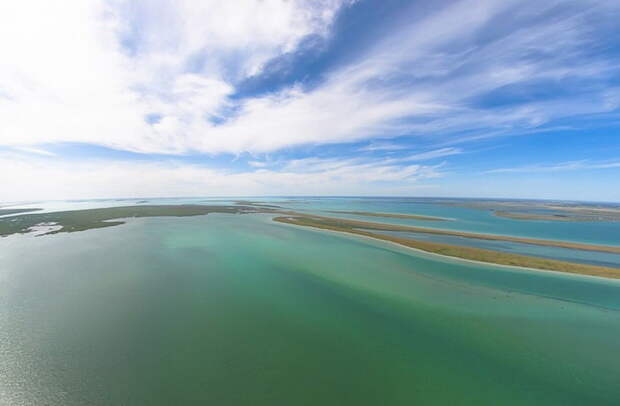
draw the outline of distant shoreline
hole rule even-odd
[[[620,216],[610,217],[591,215],[565,214],[546,214],[524,213],[499,210],[494,210],[493,214],[498,217],[520,220],[556,221],[571,222],[605,222],[620,221]]]
[[[409,219],[427,221],[450,221],[451,219],[440,217],[430,216],[411,214],[391,213],[379,212],[355,211],[347,211],[331,210],[327,213],[340,214],[347,214],[363,216],[372,217],[394,218],[403,219]]]
[[[43,224],[50,226],[58,226],[54,230],[40,234],[40,236],[67,232],[77,232],[92,229],[109,227],[124,224],[123,219],[135,217],[180,217],[204,215],[211,213],[227,213],[236,214],[260,212],[262,209],[246,206],[191,205],[136,205],[127,206],[87,209],[41,213],[23,214],[4,218],[0,218],[0,238],[14,234],[27,234],[37,226]]]
[[[123,219],[142,217],[180,217],[205,215],[211,213],[248,214],[254,213],[274,215],[273,221],[300,226],[358,235],[388,242],[434,254],[485,263],[543,270],[547,270],[609,278],[620,279],[620,268],[583,264],[463,246],[425,241],[377,233],[372,231],[397,231],[456,236],[475,239],[509,241],[528,244],[620,254],[620,247],[587,244],[475,233],[363,221],[301,213],[283,209],[238,204],[234,205],[141,205],[42,213],[30,213],[0,218],[0,236],[29,233],[42,224],[54,227],[40,236],[66,232],[76,232],[125,224]]]
[[[44,210],[41,208],[25,208],[21,209],[17,208],[19,209],[0,209],[0,216],[10,215],[15,214],[20,214],[34,212]]]

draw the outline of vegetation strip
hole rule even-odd
[[[604,246],[504,236],[490,235],[370,222],[306,214],[296,212],[263,207],[235,205],[231,206],[207,205],[136,205],[130,206],[43,213],[20,214],[12,217],[0,218],[0,236],[30,232],[37,224],[53,225],[61,227],[41,235],[81,231],[124,224],[123,218],[142,217],[161,217],[168,216],[179,217],[205,215],[211,213],[229,213],[233,214],[256,213],[265,213],[281,215],[273,219],[278,222],[361,235],[387,241],[433,253],[483,262],[606,277],[620,279],[620,269],[540,258],[476,248],[424,241],[375,233],[371,230],[386,231],[406,231],[431,234],[449,235],[490,240],[500,240],[547,246],[551,246],[603,252],[620,253],[620,247]]]
[[[253,206],[267,208],[274,208],[272,209],[281,208],[283,207],[277,205],[269,204],[258,202],[242,200],[237,200],[239,201],[234,201],[235,204],[240,205]]]
[[[364,230],[360,230],[355,227],[362,227],[366,229],[376,226],[375,230],[389,230],[384,225],[375,223],[357,222],[353,221],[354,227],[348,219],[335,219],[319,216],[281,216],[274,218],[274,221],[285,223],[353,234],[374,238],[433,253],[465,259],[496,264],[556,271],[578,274],[620,279],[620,269],[608,267],[589,265],[501,252],[470,247],[456,246],[448,244],[415,240],[375,233]],[[554,242],[560,244],[563,242]]]
[[[376,230],[381,231],[395,231],[412,232],[439,235],[445,235],[487,240],[506,241],[522,243],[543,246],[548,246],[572,249],[620,254],[620,246],[609,246],[570,242],[538,239],[488,234],[482,234],[411,226],[371,222],[315,215],[308,215],[291,212],[288,212],[283,214],[302,217],[305,219],[313,219],[314,223],[324,222],[328,224],[345,228]]]
[[[580,216],[572,214],[543,214],[525,213],[496,210],[492,213],[496,216],[513,219],[522,220],[556,221],[575,222],[583,222],[620,221],[620,217],[608,217],[588,215],[589,216]]]
[[[405,219],[409,219],[427,221],[449,221],[449,219],[438,217],[418,215],[409,214],[391,213],[374,212],[356,211],[328,211],[329,213],[340,214],[347,214],[363,216],[374,217],[392,218]]]
[[[171,216],[178,217],[204,215],[211,213],[229,213],[238,214],[242,213],[259,212],[257,208],[245,206],[190,205],[145,205],[141,206],[128,206],[56,212],[18,215],[13,217],[0,218],[0,237],[18,233],[27,233],[34,227],[40,224],[44,224],[61,226],[59,230],[54,230],[41,235],[46,235],[67,232],[73,232],[119,225],[125,222],[117,219],[136,217],[154,217]]]

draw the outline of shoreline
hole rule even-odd
[[[441,217],[420,215],[380,212],[353,211],[329,210],[328,213],[339,214],[345,214],[372,217],[387,218],[408,219],[424,221],[451,221],[452,219]]]
[[[542,214],[524,213],[500,210],[494,210],[493,215],[497,217],[519,220],[534,221],[550,221],[573,222],[606,222],[619,221],[620,218],[612,217],[608,218],[601,216],[583,216],[564,214]]]
[[[585,264],[493,250],[442,243],[377,233],[372,231],[406,231],[429,234],[448,235],[486,240],[499,240],[600,252],[620,253],[620,247],[572,243],[567,242],[481,234],[353,220],[302,213],[265,207],[217,205],[141,205],[44,213],[24,214],[0,219],[0,237],[29,233],[37,225],[54,224],[56,228],[39,235],[41,236],[67,232],[76,232],[125,224],[124,219],[144,217],[178,217],[206,215],[212,213],[251,214],[270,214],[272,221],[294,225],[370,238],[426,253],[453,259],[493,265],[594,276],[615,279],[620,279],[620,268],[597,265]]]
[[[240,214],[261,212],[259,208],[244,206],[189,205],[136,205],[132,206],[122,206],[41,213],[32,213],[0,218],[0,238],[16,234],[28,234],[32,228],[45,223],[53,223],[61,228],[39,235],[42,236],[67,232],[76,232],[100,228],[111,227],[124,224],[121,219],[147,217],[180,217],[206,215],[212,213],[223,213]]]
[[[603,252],[615,254],[620,254],[620,246],[599,245],[593,244],[564,241],[551,240],[512,236],[493,234],[485,234],[462,231],[451,230],[394,224],[363,221],[310,214],[299,213],[291,211],[283,212],[274,211],[271,213],[280,214],[283,216],[293,217],[317,224],[321,224],[349,229],[359,229],[383,231],[409,232],[440,235],[446,235],[467,238],[494,241],[504,241],[528,244],[542,246],[547,246],[597,252]]]
[[[578,273],[574,273],[545,269],[514,265],[509,265],[475,260],[432,252],[375,237],[341,231],[304,226],[277,221],[281,224],[304,230],[311,230],[321,233],[327,233],[336,236],[342,236],[349,237],[354,239],[367,240],[387,245],[391,247],[400,249],[407,254],[410,251],[427,256],[432,258],[437,257],[447,261],[459,263],[463,262],[478,265],[504,268],[508,270],[522,270],[534,272],[541,272],[567,276],[568,275],[583,278],[590,278],[607,282],[620,282],[620,278],[613,278],[588,274]],[[271,221],[276,221],[272,216]]]
[[[276,222],[320,230],[342,233],[369,238],[398,245],[409,249],[453,259],[469,261],[477,263],[541,271],[548,271],[597,277],[609,279],[620,279],[620,269],[593,265],[581,264],[572,262],[542,258],[469,247],[465,247],[440,243],[432,243],[383,235],[361,230],[341,228],[323,224],[308,224],[286,217],[281,216],[271,218]]]

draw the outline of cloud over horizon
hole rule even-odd
[[[576,139],[575,132],[597,128],[616,128],[620,118],[620,42],[613,35],[620,10],[618,2],[555,0],[535,3],[510,0],[465,0],[440,2],[428,8],[421,2],[389,2],[381,6],[364,0],[263,1],[78,1],[51,2],[26,0],[0,4],[0,147],[6,167],[16,166],[27,172],[49,165],[59,171],[78,161],[87,167],[92,159],[85,151],[102,150],[116,166],[132,172],[137,160],[149,159],[154,184],[166,189],[167,170],[178,175],[184,166],[190,174],[235,180],[241,189],[303,193],[296,172],[288,172],[301,162],[314,162],[318,193],[329,193],[343,187],[337,175],[357,185],[346,190],[384,190],[415,191],[415,181],[445,177],[449,173],[438,169],[445,158],[461,167],[470,150],[483,151],[519,137],[558,139]],[[489,157],[477,173],[517,173]],[[587,159],[576,148],[541,166]],[[268,178],[282,182],[282,187],[256,187]],[[400,186],[378,187],[375,182],[401,182]],[[532,166],[532,162],[508,162],[514,168]],[[79,158],[67,154],[83,145]],[[254,187],[235,179],[244,175]],[[63,171],[55,176],[76,179]],[[423,166],[414,162],[432,160]]]

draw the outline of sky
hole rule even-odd
[[[421,196],[556,199],[620,202],[620,2],[607,0],[381,0],[62,0],[0,1],[0,201],[129,197],[294,195]]]

